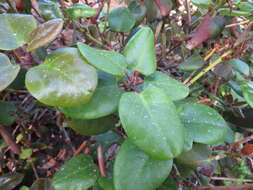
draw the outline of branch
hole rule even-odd
[[[206,187],[198,187],[193,190],[253,190],[253,184],[242,184],[240,185],[236,185],[222,186]]]

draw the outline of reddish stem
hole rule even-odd
[[[0,125],[0,134],[1,134],[3,138],[6,143],[7,144],[8,144],[13,153],[18,154],[20,154],[20,150],[18,146],[15,142],[10,134],[5,128],[3,125]]]
[[[102,146],[103,145],[99,144],[97,150],[98,163],[101,174],[101,175],[105,177],[106,175],[105,162],[104,164],[103,153]]]

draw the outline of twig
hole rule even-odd
[[[8,131],[7,131],[3,125],[0,125],[0,134],[1,134],[3,138],[6,143],[7,144],[8,144],[13,153],[18,154],[20,154],[20,150],[18,145],[15,142]]]
[[[242,184],[240,185],[236,185],[222,186],[206,187],[199,187],[192,189],[195,190],[253,190],[253,184]]]
[[[156,28],[155,35],[155,41],[157,42],[160,32],[163,26],[163,21],[160,21],[157,26]]]
[[[89,145],[89,141],[85,140],[74,153],[74,157],[75,156],[79,154],[84,150],[85,150],[88,145]]]
[[[65,138],[67,139],[65,140],[67,143],[71,148],[74,153],[75,151],[75,147],[74,147],[68,134],[63,125],[62,119],[63,119],[61,114],[59,111],[57,114],[56,124],[60,129],[63,133]]]
[[[204,56],[204,61],[206,61],[214,54],[217,49],[218,48],[213,48],[210,52],[209,51],[205,57]],[[182,82],[185,84],[186,84],[190,81],[192,77],[197,71],[198,70],[196,70],[192,72],[188,78],[184,81]]]
[[[225,26],[225,28],[229,28],[234,27],[240,25],[246,24],[250,22],[250,20],[247,20],[237,23],[230,24]]]
[[[187,13],[188,22],[188,26],[190,27],[192,22],[190,9],[190,5],[188,4],[191,3],[187,1],[189,0],[185,0],[185,6]]]
[[[213,176],[215,177],[209,177],[213,180],[217,180],[228,181],[238,181],[246,183],[249,182],[253,182],[253,180],[249,179],[240,179],[236,178],[224,177],[217,177]]]
[[[104,160],[103,155],[102,145],[100,144],[99,143],[97,150],[98,163],[101,174],[101,175],[105,177],[106,176],[106,172]]]
[[[217,59],[213,62],[207,67],[192,79],[190,81],[187,85],[189,86],[193,84],[195,82],[205,74],[212,69],[217,65],[222,62],[222,59],[232,53],[232,50],[229,50],[227,51]]]

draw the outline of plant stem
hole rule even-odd
[[[98,163],[101,174],[101,175],[105,177],[106,176],[106,172],[104,160],[103,155],[102,145],[100,144],[99,143],[97,150]]]
[[[15,142],[10,134],[5,128],[3,125],[0,125],[0,133],[2,136],[7,145],[9,145],[10,148],[12,152],[16,154],[20,154],[20,150],[18,146]]]
[[[189,86],[193,84],[195,82],[205,74],[212,69],[217,65],[222,62],[222,59],[232,53],[232,50],[229,50],[227,51],[217,59],[213,62],[207,67],[192,79],[190,81],[187,85]]]

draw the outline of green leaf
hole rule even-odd
[[[145,75],[148,75],[152,73],[156,70],[156,60],[154,44],[154,35],[152,31],[149,27],[144,27],[139,30],[135,34],[128,42],[124,49],[123,54],[125,55],[129,65],[128,64],[129,69],[135,70],[140,72]]]
[[[121,140],[121,138],[112,131],[108,131],[108,132],[98,135],[94,136],[94,140],[97,140],[95,141],[102,145],[103,150],[107,149],[108,147],[109,146],[114,143],[117,142],[118,144]]]
[[[248,13],[248,11],[232,10],[229,8],[221,8],[219,9],[218,10],[219,14],[223,16],[250,16],[253,14],[249,11]]]
[[[117,52],[104,50],[97,49],[90,47],[87,45],[83,43],[79,42],[80,43],[77,43],[78,48],[84,58],[92,65],[98,69],[107,73],[118,76],[121,76],[125,74],[125,69],[126,71],[127,64],[126,60],[124,56]]]
[[[119,7],[117,8],[113,8],[111,12],[110,11],[108,19],[109,22],[109,26],[112,31],[121,32],[129,32],[134,26],[136,21],[134,16],[131,13],[127,7]]]
[[[0,87],[0,91],[4,90],[7,87],[14,81],[18,74],[20,69],[20,66],[18,65],[12,65],[9,59],[5,54],[1,53],[0,54]]]
[[[71,19],[86,18],[92,17],[97,15],[97,14],[96,10],[87,5],[79,3],[77,3],[67,8],[67,13],[68,15]]]
[[[118,190],[131,190],[135,189],[142,190],[154,190],[163,183],[168,176],[171,170],[172,166],[172,160],[156,160],[152,158],[140,150],[127,139],[122,145],[116,157],[114,165],[114,172],[113,176],[115,189]]]
[[[164,90],[164,91],[173,101],[182,99],[188,96],[189,92],[189,87],[180,82],[161,72],[157,71],[152,74],[148,76],[145,78],[145,82],[144,84],[148,86],[154,86]]]
[[[176,158],[176,163],[180,164],[192,169],[196,169],[197,167],[208,163],[207,162],[206,160],[210,157],[211,157],[211,150],[209,147],[209,146],[202,144],[194,144],[193,149],[189,151],[181,154],[180,156]]]
[[[42,19],[49,20],[59,18],[64,18],[63,14],[60,8],[60,5],[58,3],[54,2],[53,2],[50,0],[41,0],[39,1],[39,5],[40,15],[44,18]]]
[[[223,142],[228,129],[228,127],[225,121],[219,113],[215,110],[205,105],[197,103],[191,102],[180,102],[178,106],[180,111],[181,120],[182,120],[186,129],[193,138],[193,141],[205,144],[214,144],[218,143]]]
[[[61,19],[54,19],[49,21],[48,21],[39,26],[39,27],[32,32],[30,37],[29,40],[30,41],[27,48],[28,51],[32,51],[36,49],[44,46],[49,44],[50,43],[54,40],[55,40],[58,35],[62,30],[64,21]]]
[[[239,59],[230,59],[229,62],[230,63],[232,64],[233,69],[242,74],[246,76],[249,76],[250,72],[250,69],[247,63],[244,62]]]
[[[41,179],[37,179],[32,185],[30,189],[31,190],[55,190],[52,185],[50,180],[49,179],[39,178]]]
[[[243,96],[249,105],[253,108],[253,82],[251,81],[244,81],[244,83],[243,81],[241,85],[240,83],[240,86],[242,90]]]
[[[238,6],[241,11],[252,11],[253,9],[253,2],[239,2]]]
[[[147,11],[146,7],[139,2],[137,1],[131,1],[128,6],[128,10],[129,9],[131,13],[134,17],[136,21],[136,24],[134,25],[140,24],[145,17]]]
[[[109,116],[108,116],[96,119],[89,120],[71,119],[68,122],[68,123],[73,130],[82,135],[87,135],[87,136],[100,134],[105,132],[115,127],[115,123],[116,124],[118,120],[115,116],[111,115]]]
[[[114,76],[101,72],[99,74],[99,80],[98,85],[91,99],[87,104],[83,104],[79,106],[75,107],[61,107],[60,110],[61,111],[68,116],[78,119],[94,119],[106,116],[111,114],[117,111],[118,106],[120,97],[121,97],[122,92],[117,86],[116,80]]]
[[[98,180],[98,183],[100,187],[104,190],[115,190],[112,177],[110,176],[105,176],[107,177],[100,176]]]
[[[207,8],[213,5],[212,1],[210,0],[192,0],[192,3],[196,6],[202,8]]]
[[[15,188],[15,187],[21,183],[24,177],[24,175],[19,173],[8,173],[10,174],[5,174],[1,176],[0,177],[0,189],[3,190],[11,190]]]
[[[44,64],[34,67],[27,72],[26,77],[26,86],[30,93],[37,99],[43,103],[53,106],[76,106],[85,103],[89,101],[96,87],[97,83],[97,73],[95,69],[91,66],[86,63],[79,54],[76,48],[60,48],[48,55]]]
[[[20,46],[25,44],[28,40],[30,34],[37,26],[35,18],[31,15],[19,14],[0,14],[0,49],[5,50],[12,50],[17,48]]]
[[[28,159],[30,156],[31,158],[31,156],[33,152],[34,151],[30,148],[27,148],[21,147],[21,153],[19,154],[19,158],[22,159]]]
[[[90,156],[81,154],[72,158],[64,164],[62,168],[57,172],[54,174],[52,183],[53,183],[54,188],[57,190],[86,190],[93,186],[96,183],[98,171]]]
[[[182,151],[184,143],[184,128],[180,120],[175,106],[167,94],[163,90],[152,86],[145,89],[142,93],[128,92],[123,94],[120,100],[119,111],[120,119],[125,130],[130,140],[139,148],[146,153],[153,157],[157,159],[166,160],[170,159],[179,155]]]
[[[178,66],[178,70],[179,69],[183,71],[194,71],[201,68],[204,64],[205,63],[204,59],[199,55],[195,54],[189,57],[182,63]]]

